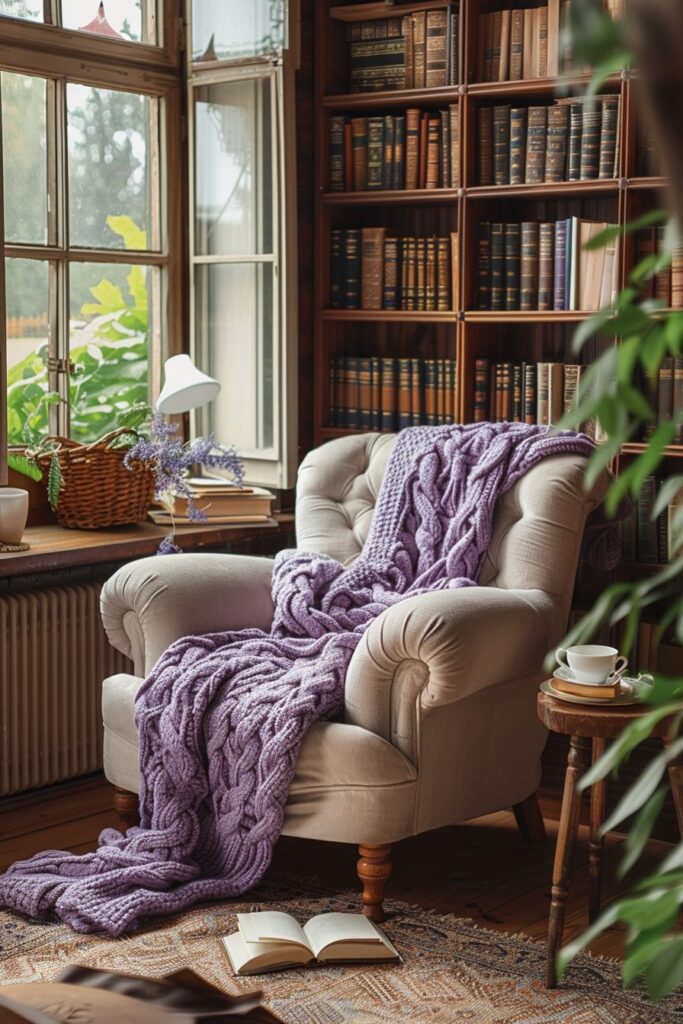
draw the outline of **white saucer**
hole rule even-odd
[[[620,681],[620,692],[616,697],[598,698],[585,697],[585,698],[554,689],[550,680],[544,681],[540,687],[542,692],[559,700],[585,705],[595,705],[616,706],[631,705],[640,703],[643,695],[650,689],[651,683],[645,678],[630,678],[622,677]]]
[[[587,681],[579,677],[569,668],[563,665],[558,665],[554,671],[554,675],[563,680],[574,683],[587,686],[587,687],[594,686],[610,685],[619,678],[623,678],[623,673],[624,669],[620,672],[610,676],[598,683]]]

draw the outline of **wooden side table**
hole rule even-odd
[[[548,934],[546,986],[553,989],[557,983],[555,963],[557,954],[562,944],[564,921],[572,858],[578,831],[582,795],[577,788],[578,782],[593,762],[603,754],[607,741],[618,737],[627,725],[644,713],[642,706],[593,706],[568,703],[540,692],[537,707],[539,718],[550,731],[570,736],[570,745],[562,801],[561,815],[554,860]],[[599,831],[604,819],[606,779],[592,786],[590,793],[589,846],[589,921],[593,921],[600,912],[603,846]],[[683,836],[683,765],[675,762],[669,766],[669,776],[679,828]],[[653,731],[652,736],[665,741],[668,723],[665,719]]]

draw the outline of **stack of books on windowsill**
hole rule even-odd
[[[208,525],[232,525],[270,523],[274,495],[266,489],[255,487],[239,487],[223,479],[208,477],[190,478],[187,482],[197,510],[204,514],[203,522]],[[179,525],[196,524],[197,520],[189,517],[189,502],[187,496],[175,495],[172,510],[165,506],[151,509],[149,513],[151,519],[158,525]]]

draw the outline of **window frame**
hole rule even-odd
[[[7,339],[5,309],[5,258],[31,258],[63,266],[55,291],[57,309],[50,310],[51,345],[60,360],[68,360],[68,306],[66,283],[70,262],[137,264],[160,268],[159,322],[154,326],[161,343],[150,351],[150,377],[153,402],[160,388],[161,362],[170,355],[182,352],[186,326],[186,311],[183,293],[186,240],[186,192],[183,171],[184,155],[183,27],[176,0],[157,0],[159,45],[107,38],[37,22],[1,16],[0,70],[43,78],[55,94],[54,136],[47,143],[57,148],[55,189],[65,180],[64,167],[69,155],[66,148],[65,102],[57,102],[68,82],[146,95],[159,101],[159,210],[160,244],[158,251],[137,252],[123,249],[85,248],[70,245],[67,232],[68,196],[58,196],[57,215],[62,221],[62,230],[45,245],[5,242],[2,179],[2,139],[0,135],[0,486],[7,483]],[[50,432],[63,432],[69,413],[51,407]],[[50,384],[63,394],[66,388],[65,364],[51,371]],[[57,0],[45,0],[46,10],[54,15]]]

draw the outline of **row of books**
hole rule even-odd
[[[643,389],[648,396],[651,406],[656,415],[656,423],[673,420],[676,424],[676,434],[674,440],[675,444],[683,444],[683,423],[679,422],[683,416],[683,356],[664,357],[656,378],[647,376],[643,381]],[[646,434],[651,434],[655,429],[654,424],[647,429]]]
[[[666,266],[652,278],[643,282],[642,287],[643,297],[660,299],[666,307],[683,308],[683,247],[680,243],[674,246],[670,265]],[[635,245],[635,254],[636,264],[664,251],[666,227],[661,227],[640,229],[636,232]]]
[[[683,490],[674,499],[660,514],[653,518],[653,511],[662,482],[650,475],[644,480],[632,513],[624,523],[623,536],[623,556],[627,561],[651,564],[668,564],[681,550],[676,550],[675,537],[676,533],[672,527],[674,518],[683,506]],[[679,538],[681,533],[679,525],[678,534]]]
[[[442,8],[417,11],[404,16],[357,21],[349,24],[347,33],[350,73],[350,91],[362,92],[404,89],[437,88],[459,83],[459,16],[457,8]]]
[[[404,114],[349,118],[344,115],[331,115],[329,125],[329,175],[331,191],[343,191],[457,188],[460,183],[460,154],[459,109],[456,104],[433,115],[415,108],[408,108]]]
[[[251,523],[266,522],[270,520],[274,496],[270,491],[256,487],[239,487],[220,477],[206,476],[187,479],[188,494],[175,495],[171,502],[161,502],[159,508],[155,507],[149,510],[149,516],[157,525],[178,525],[198,522],[197,512],[206,523]],[[194,508],[192,509],[188,496],[191,496]]]
[[[477,179],[479,185],[536,184],[540,183],[614,178],[618,172],[618,131],[620,102],[618,96],[608,95],[592,101],[575,97],[558,100],[553,105],[514,107],[510,104],[480,107],[477,113]]]
[[[447,311],[458,308],[458,235],[422,237],[389,237],[386,228],[369,227],[360,229],[336,229],[331,232],[331,279],[330,306],[338,309]]]
[[[433,425],[456,422],[457,413],[457,363],[450,359],[335,357],[330,362],[330,417],[332,426],[355,429],[386,431],[390,432],[414,425]]]
[[[588,251],[584,247],[595,235],[612,225],[572,217],[554,222],[491,223],[482,221],[479,226],[477,307],[482,310],[588,310],[596,310],[610,305],[618,289],[618,244],[615,238],[604,246]]]
[[[488,82],[555,77],[561,71],[582,70],[571,66],[571,55],[567,47],[560,53],[561,39],[569,22],[571,0],[548,0],[547,5],[523,9],[501,10],[480,14],[478,18],[477,55],[477,81]],[[603,0],[603,7],[614,17],[620,17],[623,12],[623,0]]]
[[[475,422],[489,421],[494,422],[510,421],[547,426],[556,424],[575,403],[581,377],[585,369],[582,365],[550,361],[532,362],[496,362],[480,357],[475,363],[473,417]],[[591,422],[582,428],[597,441],[603,438],[599,426]]]

